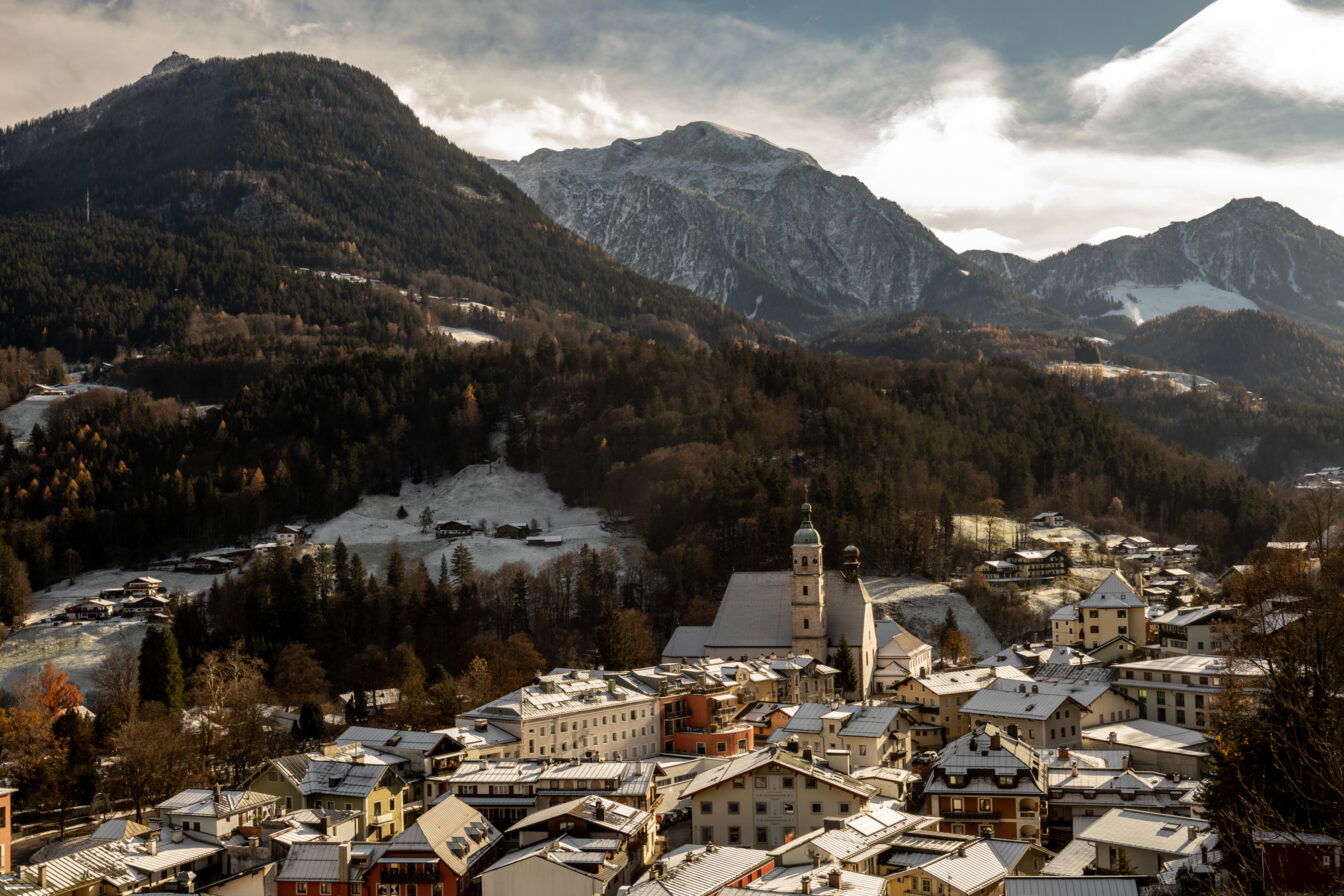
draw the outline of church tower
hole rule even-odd
[[[792,622],[792,648],[795,654],[807,654],[823,662],[827,661],[829,644],[825,601],[821,538],[811,523],[811,505],[805,502],[802,506],[803,521],[794,536],[792,547],[791,606]]]

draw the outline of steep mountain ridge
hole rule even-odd
[[[0,134],[0,214],[47,213],[83,219],[87,199],[94,211],[150,222],[181,233],[221,223],[263,235],[290,264],[366,272],[394,281],[414,271],[437,271],[499,288],[518,302],[534,301],[643,334],[714,341],[763,336],[762,329],[683,290],[637,275],[550,221],[525,194],[486,165],[425,127],[382,81],[356,67],[329,60],[284,53],[237,59],[168,58],[148,76],[81,108],[25,123]]]
[[[1187,222],[1175,222],[1144,237],[1120,237],[1097,245],[1083,245],[1036,262],[1012,254],[972,250],[962,255],[1065,313],[1081,318],[1128,317],[1135,325],[1185,306],[1201,305],[1223,311],[1255,309],[1282,313],[1337,339],[1344,320],[1344,237],[1317,225],[1287,207],[1259,198],[1235,199],[1209,214]]]
[[[539,150],[517,161],[490,161],[494,167],[515,181],[552,217],[640,272],[753,316],[779,320],[802,332],[815,332],[838,315],[865,316],[917,309],[941,310],[992,323],[1050,326],[1065,322],[994,276],[961,259],[895,203],[875,197],[858,179],[830,174],[804,151],[782,148],[759,137],[700,120],[639,140],[620,139],[601,149]]]

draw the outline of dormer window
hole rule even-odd
[[[997,780],[1000,787],[1010,787],[1014,785],[1016,777],[1007,775],[1000,775]]]
[[[949,774],[946,779],[949,786],[963,786],[965,782],[965,776],[958,774]]]

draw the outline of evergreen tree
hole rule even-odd
[[[463,544],[459,543],[452,552],[451,573],[455,584],[460,588],[465,581],[469,580],[475,568],[474,560],[469,549]]]
[[[632,648],[618,611],[613,602],[607,602],[602,612],[594,637],[595,651],[597,662],[608,669],[619,670],[633,668]]]
[[[0,624],[12,627],[16,621],[22,620],[27,611],[27,607],[30,594],[30,585],[26,566],[5,543],[0,542]]]
[[[511,585],[512,600],[508,634],[521,633],[530,634],[530,628],[528,604],[528,583],[525,575],[520,571],[514,575]]]
[[[836,668],[839,672],[836,683],[836,688],[846,694],[852,694],[858,690],[858,674],[852,650],[845,636],[841,635],[837,649],[831,658],[829,664]]]
[[[307,701],[302,704],[296,723],[300,739],[306,741],[320,740],[326,733],[326,723],[322,709],[316,702]]]
[[[425,507],[420,514],[419,519],[420,529],[422,533],[427,533],[434,523],[434,517],[431,508]]]
[[[346,703],[345,712],[346,724],[351,725],[361,725],[368,721],[370,714],[367,695],[362,687],[356,687],[351,697]]]
[[[162,705],[175,717],[181,713],[184,707],[184,677],[175,637],[171,629],[163,626],[153,626],[147,632],[141,647],[138,679],[142,704],[154,702]]]

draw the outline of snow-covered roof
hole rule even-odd
[[[1083,608],[1091,609],[1100,608],[1121,608],[1146,606],[1136,594],[1134,590],[1118,571],[1112,571],[1103,582],[1077,605]]]

